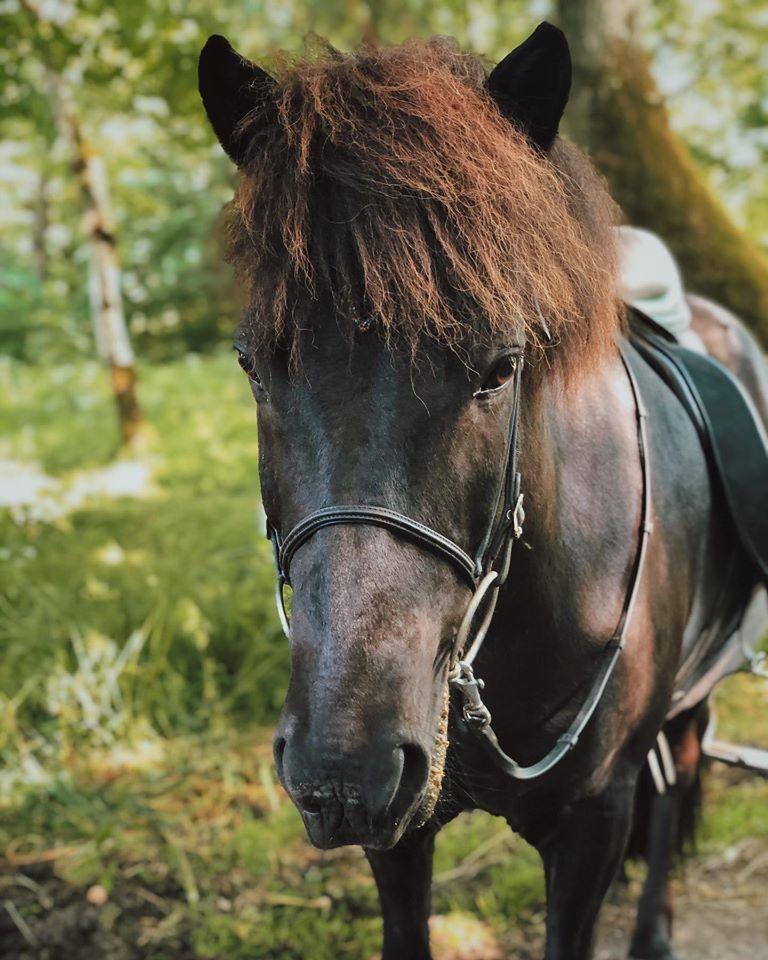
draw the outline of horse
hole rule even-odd
[[[541,856],[546,876],[546,960],[583,960],[591,954],[599,908],[628,851],[644,852],[650,864],[630,950],[633,958],[671,960],[668,867],[695,810],[708,691],[674,714],[679,667],[704,644],[688,688],[735,633],[758,582],[724,511],[696,429],[678,399],[627,342],[626,314],[615,293],[617,209],[588,160],[558,133],[571,86],[571,62],[564,34],[546,22],[491,70],[444,37],[343,54],[328,48],[266,70],[239,55],[222,36],[209,38],[199,60],[199,90],[212,128],[241,175],[226,217],[228,252],[246,301],[234,344],[257,403],[261,492],[279,575],[279,611],[290,640],[291,676],[273,745],[277,772],[316,847],[363,846],[382,904],[384,960],[429,959],[430,880],[435,836],[443,825],[472,808],[503,817]],[[718,358],[737,373],[765,415],[768,378],[760,351],[737,320],[725,330],[714,308],[695,308],[695,329]],[[668,789],[657,793],[645,762],[661,730],[665,733]]]

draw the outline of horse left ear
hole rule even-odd
[[[558,133],[558,127],[566,105],[571,87],[572,67],[568,43],[562,31],[548,22],[542,22],[528,39],[506,56],[492,71],[487,82],[488,90],[503,114],[520,127],[534,145],[545,152],[550,149]]]
[[[275,85],[274,79],[262,69],[236,52],[224,37],[216,35],[210,37],[201,51],[198,67],[198,82],[199,90],[208,118],[221,145],[229,157],[240,167],[246,158],[249,146],[242,134],[242,122],[248,114],[261,103],[264,97]]]

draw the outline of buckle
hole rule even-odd
[[[511,517],[513,533],[515,539],[521,539],[523,532],[523,526],[525,519],[525,512],[523,504],[523,493],[519,492]]]
[[[448,679],[451,687],[458,690],[462,699],[462,714],[466,722],[471,726],[477,729],[482,729],[490,725],[491,715],[480,696],[480,691],[484,686],[484,682],[480,679],[475,677],[472,666],[466,661],[461,660],[451,672]]]

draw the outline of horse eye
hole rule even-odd
[[[491,369],[486,377],[481,388],[474,396],[480,396],[494,392],[501,389],[509,383],[513,377],[517,366],[517,358],[512,355],[505,355],[498,360]]]
[[[261,381],[257,373],[253,362],[246,351],[235,345],[238,362],[240,366],[247,375],[251,381],[261,387]]]

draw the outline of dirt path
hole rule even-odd
[[[768,960],[768,843],[751,841],[716,856],[700,859],[689,864],[675,883],[675,913],[674,942],[677,960]],[[633,919],[633,906],[626,893],[622,891],[617,902],[607,904],[604,911],[596,960],[625,960]]]
[[[768,902],[764,895],[761,903],[742,900],[711,900],[699,902],[684,901],[680,903],[680,911],[675,929],[674,944],[677,960],[765,960],[768,956]],[[605,914],[602,933],[595,960],[626,960],[632,921],[632,910],[608,907]]]
[[[768,960],[768,842],[751,840],[717,855],[689,861],[674,883],[675,915],[674,945],[677,960]],[[469,918],[461,918],[455,926],[448,917],[432,919],[435,960],[541,960],[543,953],[543,917],[524,929],[513,929],[505,938],[495,939],[486,928]],[[616,886],[603,910],[595,960],[626,960],[640,885],[637,879],[627,886]]]

